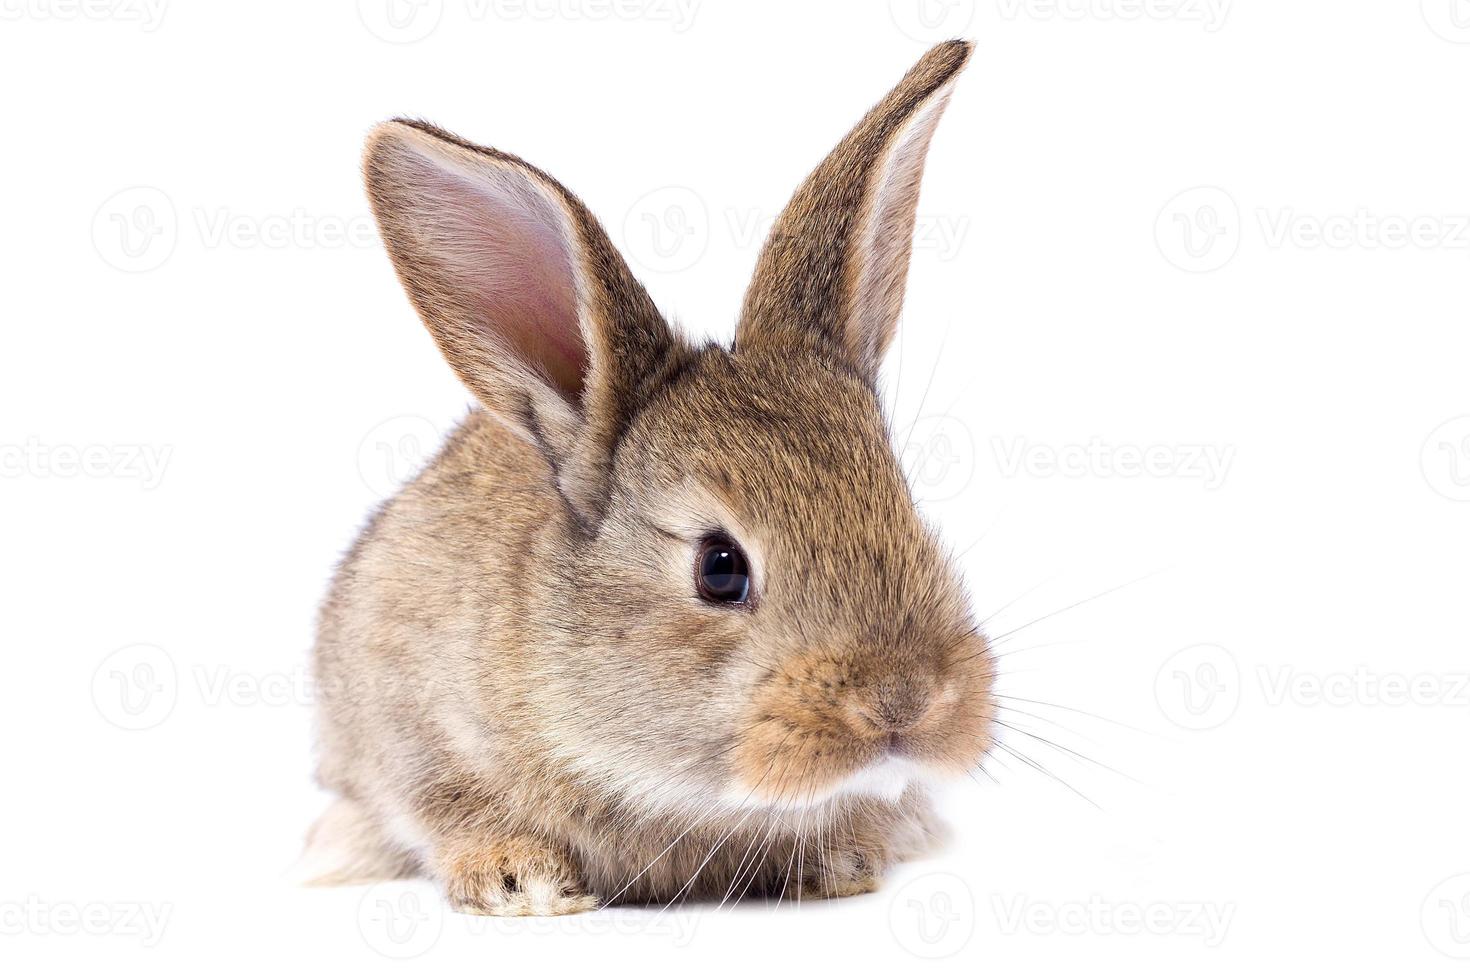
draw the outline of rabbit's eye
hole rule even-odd
[[[749,591],[749,565],[746,557],[739,547],[727,538],[711,536],[702,543],[696,560],[695,575],[697,588],[700,596],[710,602],[733,604],[746,602]]]

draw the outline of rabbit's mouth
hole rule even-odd
[[[784,668],[769,675],[755,693],[752,711],[732,753],[734,785],[725,799],[751,806],[804,809],[845,795],[897,800],[912,784],[959,776],[976,766],[990,746],[994,712],[991,698],[989,657],[982,643],[942,662],[955,669],[938,669],[914,658],[903,659],[901,667],[859,669],[847,658],[820,650],[791,659]]]

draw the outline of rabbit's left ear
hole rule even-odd
[[[485,407],[544,456],[566,500],[585,526],[595,525],[601,516],[613,453],[629,422],[686,352],[586,206],[550,176],[512,155],[475,145],[425,123],[399,119],[379,126],[370,134],[364,157],[364,174],[373,209],[394,266],[410,298],[450,365]]]
[[[933,47],[855,127],[804,182],[776,222],[759,259],[744,301],[736,337],[736,347],[815,347],[836,354],[870,380],[874,379],[883,354],[893,337],[903,299],[922,172],[929,142],[957,77],[972,52],[970,42],[952,41]]]

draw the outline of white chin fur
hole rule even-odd
[[[740,808],[760,808],[786,810],[802,810],[821,805],[840,797],[860,797],[880,799],[889,802],[896,802],[911,784],[922,780],[924,774],[920,765],[910,759],[894,756],[888,756],[850,774],[841,781],[821,792],[799,800],[773,803],[756,798],[747,787],[732,787],[721,796],[724,802]]]
[[[918,765],[905,758],[889,756],[850,775],[832,791],[832,795],[846,795],[874,797],[896,803],[910,783],[918,780],[922,774]]]

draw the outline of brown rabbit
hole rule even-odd
[[[672,331],[585,206],[540,169],[417,121],[386,122],[370,135],[363,164],[372,206],[401,282],[444,355],[479,402],[430,466],[376,514],[342,564],[323,608],[314,659],[320,706],[320,781],[339,796],[310,834],[308,858],[330,862],[317,881],[345,881],[413,873],[433,875],[458,909],[493,914],[557,914],[610,902],[742,896],[835,897],[874,890],[885,867],[915,851],[935,829],[925,783],[975,768],[990,743],[992,661],[956,573],[919,517],[890,443],[875,378],[900,312],[926,147],[971,45],[956,40],[933,48],[806,179],[773,228],[745,299],[733,346],[691,346]]]

